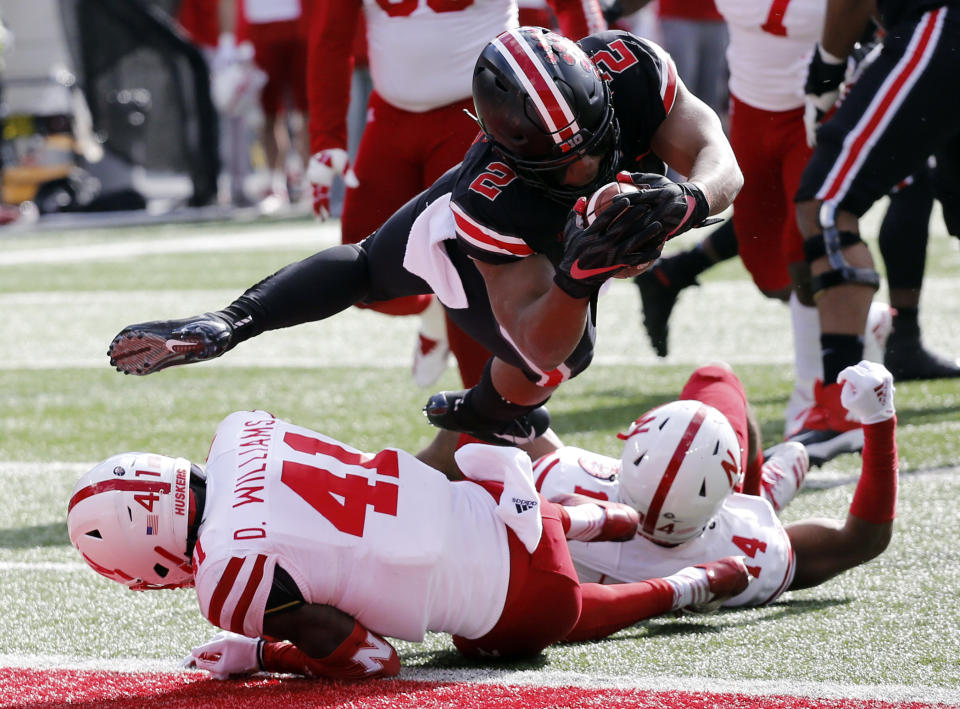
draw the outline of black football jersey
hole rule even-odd
[[[940,6],[960,7],[960,0],[877,0],[877,5],[882,24],[888,29],[895,27],[899,22],[916,18],[928,11]]]
[[[536,187],[520,179],[487,142],[482,140],[471,146],[457,172],[444,178],[453,180],[451,202],[460,247],[475,260],[496,264],[515,261],[536,253],[544,254],[556,265],[562,258],[562,230],[573,201],[563,204]],[[673,62],[667,52],[654,43],[623,31],[607,31],[588,36],[578,43],[593,60],[610,87],[615,114],[620,126],[622,157],[617,169],[635,172],[663,172],[663,162],[651,153],[650,140],[673,106],[677,90],[677,73]]]

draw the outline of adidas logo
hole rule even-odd
[[[512,501],[515,505],[517,513],[521,514],[529,510],[537,507],[538,502],[534,500],[527,500],[516,498],[512,498]]]
[[[884,384],[882,383],[874,388],[875,395],[877,396],[879,403],[883,406],[887,406],[887,395]]]

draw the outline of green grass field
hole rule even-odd
[[[251,282],[337,238],[335,227],[301,223],[162,227],[0,235],[0,481],[6,494],[0,495],[0,666],[93,664],[104,668],[140,660],[171,669],[185,652],[214,633],[199,614],[192,590],[133,594],[84,567],[66,538],[65,505],[76,479],[93,463],[121,450],[145,449],[203,460],[214,428],[223,416],[236,409],[262,408],[365,449],[399,446],[416,452],[434,433],[418,411],[431,392],[416,388],[408,374],[416,321],[351,311],[321,323],[264,335],[215,361],[140,378],[122,376],[110,369],[104,352],[113,335],[128,322],[182,316],[223,306]],[[771,681],[773,686],[870,688],[877,697],[906,696],[960,701],[960,517],[955,512],[960,493],[960,380],[897,385],[902,470],[899,507],[893,543],[880,559],[811,590],[789,594],[768,607],[695,618],[664,618],[637,625],[604,642],[550,648],[538,662],[510,665],[511,669],[576,673],[600,681],[716,682]],[[663,361],[654,356],[639,325],[638,297],[631,283],[618,281],[601,301],[597,358],[589,371],[564,386],[550,403],[556,430],[567,443],[618,455],[617,433],[649,406],[673,398],[695,364],[722,358],[735,366],[759,415],[767,445],[775,442],[783,429],[783,406],[792,387],[792,353],[787,309],[759,297],[739,263],[729,262],[706,275],[701,286],[683,293],[672,322],[671,356]],[[921,315],[927,342],[938,351],[960,354],[960,250],[935,221]],[[810,484],[783,515],[787,521],[814,516],[845,517],[860,459],[847,455],[810,474]],[[446,636],[431,635],[425,644],[398,643],[405,666],[435,668],[476,667],[459,658]],[[435,388],[459,386],[452,367]]]

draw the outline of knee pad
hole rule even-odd
[[[818,258],[826,256],[832,269],[811,278],[811,288],[814,299],[826,289],[845,284],[856,284],[866,286],[875,290],[879,289],[880,279],[878,272],[873,269],[850,266],[843,257],[843,249],[863,242],[858,233],[837,230],[833,225],[825,227],[822,235],[816,235],[804,241],[804,252],[806,263],[811,264]]]

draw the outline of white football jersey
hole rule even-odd
[[[783,111],[798,108],[804,104],[804,87],[808,63],[814,46],[820,38],[825,15],[826,0],[762,0],[716,0],[716,6],[728,25],[729,37],[727,56],[730,74],[729,87],[731,93],[738,99],[756,108],[771,111]]]
[[[365,454],[320,433],[279,420],[264,411],[234,412],[220,423],[208,457],[206,501],[195,554],[196,588],[202,613],[215,625],[252,637],[262,635],[264,611],[277,564],[291,576],[307,603],[329,604],[347,613],[376,633],[419,642],[427,629],[477,638],[492,629],[502,612],[510,574],[506,529],[496,515],[496,502],[483,488],[472,483],[450,483],[443,475],[403,451],[388,449],[375,455]]]
[[[744,592],[724,602],[726,606],[762,605],[771,602],[785,591],[792,583],[795,567],[794,553],[786,531],[768,502],[759,497],[734,493],[727,498],[717,514],[700,536],[674,547],[661,546],[639,535],[629,542],[604,542],[598,543],[568,542],[581,582],[621,583],[639,581],[671,575],[683,568],[729,556],[743,555],[754,580]],[[538,459],[534,466],[534,476],[541,494],[548,499],[574,492],[602,499],[620,501],[618,482],[619,460],[570,446]]]
[[[472,72],[477,59],[487,42],[503,31],[517,26],[518,9],[516,0],[388,0],[363,0],[366,23],[369,63],[374,88],[381,97],[394,106],[412,112],[423,112],[469,98],[472,91]]]

